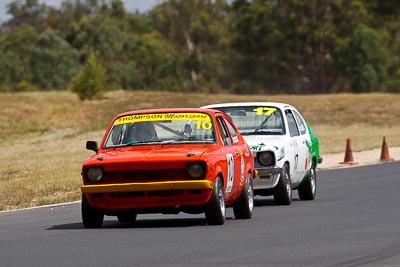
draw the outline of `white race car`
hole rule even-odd
[[[229,103],[208,105],[201,108],[217,109],[224,112],[229,115],[253,152],[255,163],[255,168],[258,172],[258,175],[254,181],[254,195],[268,196],[273,194],[275,203],[279,205],[289,205],[292,200],[292,190],[297,189],[301,200],[314,200],[316,193],[316,166],[323,161],[319,154],[319,143],[317,138],[298,110],[289,104],[270,102],[244,102],[242,103]]]

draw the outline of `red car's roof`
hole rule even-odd
[[[165,108],[163,109],[154,109],[136,110],[130,111],[119,114],[115,117],[125,116],[126,115],[136,114],[161,113],[180,112],[199,112],[206,113],[211,115],[214,114],[221,113],[223,112],[214,109],[196,108]]]

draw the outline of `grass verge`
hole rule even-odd
[[[5,93],[0,95],[0,144],[2,148],[0,152],[0,210],[6,210],[78,200],[80,196],[81,177],[80,172],[82,161],[92,153],[84,149],[86,140],[100,140],[107,125],[116,114],[129,110],[171,107],[196,107],[212,103],[244,101],[273,101],[290,103],[300,110],[319,138],[321,154],[344,152],[347,138],[351,138],[354,152],[379,148],[385,135],[389,146],[400,146],[400,95],[390,94],[354,94],[290,96],[286,95],[264,96],[222,94],[212,95],[193,93],[152,92],[136,91],[132,92],[114,91],[108,93],[104,99],[82,103],[76,95],[66,92]]]

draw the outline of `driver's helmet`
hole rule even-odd
[[[128,133],[128,140],[131,141],[137,141],[141,142],[146,141],[153,141],[158,140],[157,134],[154,126],[153,123],[149,122],[136,122],[138,123],[134,123]]]

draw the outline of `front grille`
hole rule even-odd
[[[184,194],[184,190],[169,190],[165,191],[150,191],[148,192],[148,196],[153,197],[157,196],[158,197],[163,197],[178,196],[182,196]]]
[[[112,198],[128,198],[139,197],[143,197],[145,196],[145,192],[117,192],[115,193],[109,193],[109,196]]]
[[[189,178],[185,169],[163,169],[159,170],[139,170],[117,171],[106,171],[104,174],[104,183],[119,183],[140,182],[156,182],[160,181],[181,180],[187,180],[191,178]]]
[[[154,191],[132,192],[124,192],[104,193],[100,193],[102,194],[96,193],[90,195],[94,198],[103,198],[108,196],[109,197],[113,199],[127,198],[150,197],[176,197],[186,195],[184,194],[191,195],[200,195],[204,192],[201,190],[185,190],[179,189],[181,190],[164,190]]]

